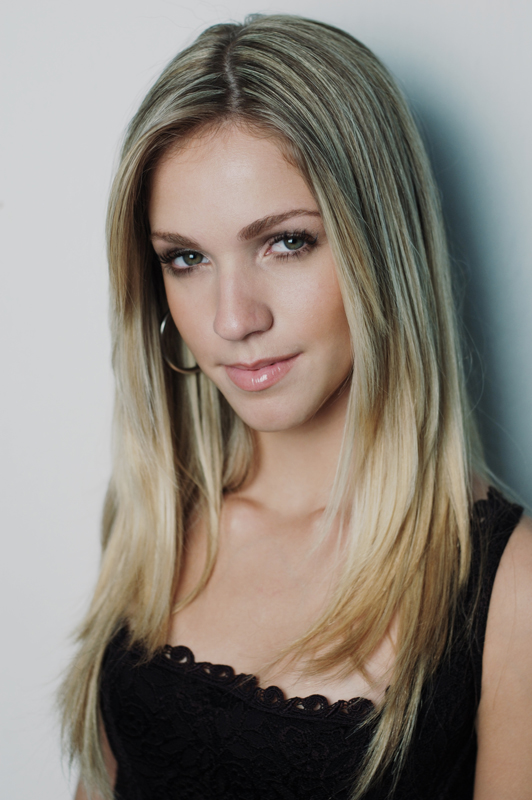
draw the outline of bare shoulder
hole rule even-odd
[[[511,619],[513,634],[519,633],[520,628],[524,625],[532,630],[532,558],[532,518],[523,516],[513,532],[503,553],[496,577],[491,598],[486,639],[488,644],[488,634],[510,636],[510,630],[498,630],[502,622],[508,623]]]
[[[483,656],[482,685],[477,724],[479,745],[474,800],[532,800],[532,525],[532,519],[523,516],[512,534],[505,549],[497,572],[490,603]]]
[[[523,517],[514,530],[503,553],[496,575],[489,608],[483,657],[482,696],[490,696],[501,680],[512,676],[524,680],[526,672],[532,688],[532,518]],[[511,689],[515,691],[517,684],[512,684]]]

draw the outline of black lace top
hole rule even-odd
[[[354,775],[370,739],[371,728],[360,724],[373,706],[370,700],[358,698],[329,704],[323,695],[286,699],[279,687],[260,688],[255,677],[235,674],[232,667],[195,662],[192,652],[185,646],[167,646],[148,662],[140,660],[141,651],[125,649],[126,633],[122,630],[109,645],[104,661],[101,686],[101,709],[110,744],[118,764],[115,798],[123,800],[347,800]],[[497,567],[506,544],[523,511],[491,488],[487,499],[475,503],[472,521],[473,555],[471,575],[463,602],[464,616],[469,614],[482,576],[473,625],[468,636],[459,636],[431,682],[424,690],[422,708],[404,772],[393,795],[394,800],[468,800],[472,799],[476,750],[474,721],[479,700],[483,644],[490,596]],[[386,774],[368,794],[368,800],[383,800],[389,796],[390,776]]]

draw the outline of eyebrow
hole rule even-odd
[[[316,210],[300,209],[294,209],[283,213],[275,215],[270,215],[258,220],[243,228],[238,235],[238,239],[242,241],[250,240],[256,237],[262,233],[290,218],[301,216],[321,216],[320,212]]]
[[[238,234],[239,241],[247,241],[255,238],[266,231],[288,219],[300,216],[312,216],[321,217],[320,211],[305,209],[293,209],[286,212],[275,215],[269,215],[253,222],[243,228]],[[201,251],[200,245],[195,241],[176,233],[154,231],[151,235],[151,239],[158,239],[179,246]]]

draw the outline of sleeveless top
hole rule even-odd
[[[278,687],[260,688],[256,677],[236,674],[230,666],[196,663],[193,654],[186,646],[166,646],[148,661],[139,647],[127,648],[127,631],[123,628],[108,645],[103,663],[100,694],[102,718],[118,766],[114,797],[120,800],[348,800],[355,774],[371,738],[372,726],[361,724],[373,706],[369,699],[340,700],[331,704],[321,695],[287,699]],[[451,643],[434,676],[423,689],[421,708],[404,769],[392,794],[391,774],[385,773],[367,795],[368,800],[472,800],[476,751],[475,718],[480,696],[483,645],[491,590],[504,548],[521,515],[522,507],[511,504],[491,487],[487,498],[474,503],[471,522],[472,552],[471,574],[461,602],[462,632]]]

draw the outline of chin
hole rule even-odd
[[[285,400],[277,403],[267,404],[268,407],[260,408],[246,408],[239,404],[234,404],[227,398],[234,411],[249,428],[258,432],[279,432],[297,428],[309,421],[315,414],[318,409],[288,408]]]

